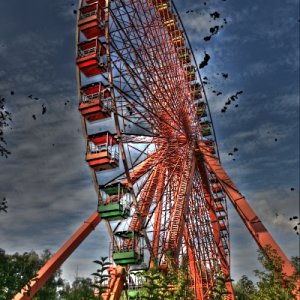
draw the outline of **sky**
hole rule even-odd
[[[175,0],[176,4],[199,63],[203,60],[206,52],[210,57],[207,66],[201,70],[202,77],[207,77],[206,88],[223,166],[289,258],[299,254],[299,237],[293,229],[296,224],[288,219],[292,216],[299,216],[299,0],[213,0],[201,1],[189,0],[183,1]],[[8,204],[8,213],[0,213],[0,247],[10,253],[34,250],[40,252],[47,247],[54,253],[91,214],[96,208],[97,198],[93,186],[89,168],[85,162],[85,144],[82,133],[77,101],[75,58],[76,3],[68,0],[42,1],[33,0],[23,1],[0,1],[0,95],[6,98],[6,109],[11,112],[13,120],[10,127],[4,132],[11,154],[7,159],[0,157],[0,199],[6,197]],[[237,280],[244,274],[253,279],[253,270],[259,268],[256,245],[235,211],[229,205],[232,260],[232,278]],[[73,280],[75,276],[88,276],[95,271],[92,261],[99,257],[108,255],[109,236],[102,222],[95,230],[62,266],[63,278]],[[228,98],[239,91],[244,91],[235,102],[229,105],[225,113],[220,112]],[[208,41],[202,39],[209,35],[209,27],[223,24],[223,28]],[[217,10],[221,17],[215,20],[209,15]],[[227,78],[222,77],[222,73],[228,74]],[[239,151],[233,153],[235,146]],[[46,113],[42,114],[44,105]]]

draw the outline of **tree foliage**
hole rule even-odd
[[[59,292],[60,298],[58,299],[65,300],[88,300],[97,299],[95,295],[94,296],[94,291],[93,286],[92,288],[93,283],[92,279],[88,278],[86,278],[76,277],[74,281],[71,286],[69,283],[65,283],[63,289]]]
[[[31,279],[36,277],[37,272],[51,256],[50,250],[46,250],[39,256],[35,251],[27,252],[21,254],[17,253],[13,254],[6,254],[4,250],[0,248],[0,300],[5,300],[10,299],[24,287]],[[47,282],[36,295],[33,299],[39,300],[46,299],[53,300],[51,299],[56,299],[57,294],[57,290],[63,283],[60,270],[58,270]],[[28,291],[30,295],[30,288]]]
[[[94,263],[98,265],[98,267],[97,271],[91,274],[92,275],[94,276],[95,280],[94,284],[90,285],[95,288],[98,293],[99,297],[99,299],[103,299],[101,295],[107,290],[108,285],[108,281],[110,277],[111,276],[107,273],[107,269],[111,266],[111,263],[107,261],[108,257],[102,257],[100,258],[102,259],[93,261]]]
[[[179,267],[176,266],[170,254],[167,254],[166,257],[167,267],[167,271],[160,271],[155,267],[151,268],[143,274],[144,279],[144,283],[141,288],[141,299],[158,299],[156,300],[165,299],[163,300],[173,299],[178,300],[183,299],[187,300],[194,299],[194,296],[191,288],[190,287],[191,285],[189,277],[187,276],[188,272],[188,268],[187,257],[183,257]]]
[[[245,275],[234,285],[235,295],[239,300],[258,300],[262,299],[267,300],[272,300],[276,299],[281,300],[287,300],[296,299],[294,293],[296,285],[297,274],[290,277],[284,276],[282,272],[283,266],[283,261],[278,255],[275,249],[268,246],[258,251],[258,259],[264,269],[262,271],[256,270],[253,272],[258,279],[257,283],[255,284],[249,279]],[[299,258],[295,257],[291,260],[299,269]],[[296,268],[296,273],[300,270]]]
[[[295,289],[296,275],[291,277],[286,277],[282,275],[283,262],[277,254],[275,250],[270,247],[264,249],[259,251],[258,259],[261,263],[263,267],[262,271],[255,270],[255,275],[258,281],[254,283],[245,275],[234,285],[235,297],[240,300],[286,300],[295,299],[293,292]],[[190,300],[195,298],[190,287],[191,283],[188,277],[188,267],[187,258],[182,259],[179,267],[176,266],[169,255],[167,258],[167,269],[162,271],[154,267],[142,272],[138,273],[140,283],[143,283],[139,287],[139,299]],[[111,264],[106,261],[107,257],[103,257],[95,262],[98,268],[96,272],[92,274],[95,279],[77,277],[72,284],[62,280],[60,269],[51,277],[40,291],[34,296],[33,300],[86,300],[101,299],[101,295],[107,287],[107,281],[109,277],[107,270]],[[8,254],[2,249],[0,249],[0,300],[4,300],[11,299],[30,279],[35,278],[37,272],[51,256],[50,250],[46,250],[40,255],[33,251],[21,254],[17,253],[12,254]],[[225,285],[227,281],[223,277],[217,276],[213,293],[210,299],[226,299],[226,292]],[[295,266],[299,275],[299,257],[293,257],[291,261]],[[98,296],[94,296],[97,289],[99,291]]]

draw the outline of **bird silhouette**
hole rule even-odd
[[[5,211],[3,212],[7,213],[7,207],[8,209],[6,197],[3,197],[2,202],[0,204],[0,211]]]
[[[215,20],[219,18],[220,17],[220,13],[216,11],[212,13],[210,13],[210,16]]]
[[[47,109],[43,103],[42,108],[42,115],[44,115],[47,111]]]
[[[210,28],[209,30],[211,34],[212,35],[216,35],[218,33],[219,29],[219,25],[215,25],[215,26]]]
[[[210,55],[205,52],[204,51],[205,55],[203,61],[199,64],[199,68],[201,69],[208,65],[208,61],[210,60]]]
[[[226,79],[228,78],[228,74],[226,73],[222,73],[223,78]]]

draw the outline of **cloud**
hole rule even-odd
[[[45,7],[36,11],[30,4],[24,3],[19,12],[20,16],[9,16],[15,26],[7,26],[0,44],[1,77],[0,88],[7,98],[8,109],[13,113],[12,131],[7,132],[7,139],[12,155],[8,160],[1,160],[0,184],[0,197],[7,196],[9,213],[0,215],[1,246],[9,252],[35,250],[41,252],[45,247],[55,252],[95,209],[97,201],[88,166],[85,162],[85,145],[81,131],[80,117],[77,108],[75,72],[75,17],[72,6],[61,0],[53,2],[48,1]],[[227,1],[219,7],[220,1],[210,1],[210,7],[207,12],[219,11],[230,22],[209,44],[202,41],[212,23],[208,13],[182,16],[194,49],[198,49],[197,58],[200,63],[204,50],[211,55],[211,61],[204,73],[209,76],[211,85],[223,91],[222,98],[217,98],[210,92],[209,97],[218,137],[223,165],[234,180],[287,253],[296,255],[297,242],[286,218],[295,211],[298,185],[297,168],[299,162],[296,141],[299,120],[297,115],[298,97],[295,55],[298,46],[290,43],[295,38],[296,32],[292,30],[293,18],[285,18],[291,9],[282,11],[283,24],[276,27],[268,26],[265,31],[261,30],[263,18],[269,20],[262,9],[263,3],[248,6],[243,2],[232,4]],[[63,265],[64,277],[73,280],[78,265],[79,276],[88,276],[95,270],[92,260],[109,255],[109,236],[103,222]],[[230,210],[232,260],[234,277],[238,279],[244,273],[252,274],[252,269],[257,268],[256,246],[237,214]],[[220,111],[228,97],[241,88],[246,92],[239,99],[239,109],[230,108],[223,116]],[[182,10],[195,9],[200,6],[193,1],[177,1]],[[233,163],[228,154],[234,145],[238,147],[237,161]],[[229,80],[223,82],[214,74],[220,71],[229,73]],[[35,12],[27,23],[22,18],[27,15],[22,10],[27,8]],[[27,99],[30,94],[40,97],[38,101]],[[46,105],[47,113],[42,115],[42,104]],[[289,190],[290,185],[296,188],[295,194]],[[15,90],[15,97],[9,95],[11,89]],[[71,102],[67,105],[63,105],[67,98]],[[36,115],[37,121],[32,120],[32,114]],[[278,137],[278,144],[274,143],[274,137]],[[5,2],[13,10],[11,2]],[[278,17],[278,13],[272,13],[272,17]],[[36,19],[40,15],[44,20]]]

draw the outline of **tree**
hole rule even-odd
[[[282,275],[283,261],[278,255],[275,249],[271,248],[271,246],[268,246],[263,249],[258,250],[258,259],[262,266],[264,271],[255,270],[254,272],[256,277],[258,277],[258,281],[256,285],[244,275],[234,286],[235,296],[240,300],[258,300],[262,299],[267,300],[272,300],[276,299],[281,300],[285,300],[296,299],[292,292],[295,290],[297,277],[297,273],[300,270],[296,268],[296,275],[289,277]],[[295,256],[292,260],[293,264],[299,267],[299,258]]]
[[[50,250],[45,250],[41,256],[41,258],[35,251],[27,252],[21,254],[17,253],[13,254],[6,254],[4,250],[0,248],[0,300],[4,300],[10,299],[24,287],[29,280],[36,277],[37,272],[48,259],[51,255]],[[53,300],[51,299],[56,299],[57,294],[57,290],[63,283],[60,270],[58,270],[47,282],[41,290],[36,295],[33,299],[39,300],[46,299]],[[30,294],[30,289],[28,291]]]
[[[94,294],[94,290],[92,286],[93,284],[92,279],[88,278],[84,278],[78,277],[77,276],[71,286],[69,283],[65,283],[63,289],[59,292],[60,298],[62,300],[86,300],[97,299]],[[44,298],[47,299],[49,298]]]
[[[108,257],[102,257],[100,258],[102,259],[93,261],[95,263],[100,267],[98,268],[96,272],[91,274],[92,275],[96,278],[95,281],[96,282],[90,286],[93,286],[98,292],[99,298],[102,299],[102,297],[101,295],[107,290],[108,286],[107,282],[110,277],[111,276],[107,274],[107,270],[111,265],[111,263],[107,262]]]
[[[295,290],[296,276],[287,277],[282,274],[283,264],[283,260],[278,256],[277,251],[270,246],[265,247],[265,248],[258,251],[258,259],[262,265],[264,269],[263,271],[255,270],[255,275],[260,279],[257,283],[257,289],[252,298],[250,298],[255,300],[262,299],[269,300],[280,299],[285,300],[295,299],[295,298],[292,292]]]
[[[142,286],[142,293],[141,299],[148,299],[179,300],[183,299],[187,300],[195,298],[192,291],[190,287],[190,280],[188,276],[188,260],[187,256],[182,257],[179,267],[175,265],[174,261],[171,254],[167,252],[166,257],[167,269],[164,271],[160,271],[155,267],[151,268],[143,275],[145,280]]]
[[[250,300],[252,295],[256,292],[254,284],[246,275],[243,275],[240,280],[238,280],[236,284],[233,285],[235,298],[236,297],[239,300]]]
[[[43,299],[51,300],[55,300],[57,297],[57,291],[59,287],[63,287],[64,283],[61,277],[62,274],[61,269],[58,269],[47,281],[45,285],[38,292],[33,299],[36,300],[45,300]],[[52,255],[50,251],[48,249],[44,250],[39,260],[37,268],[38,270],[49,260]]]
[[[167,284],[163,277],[165,277],[162,273],[158,271],[156,267],[153,267],[148,270],[144,275],[145,281],[143,285],[142,286],[142,294],[141,299],[158,299],[156,300],[164,299],[168,299],[170,298],[165,298],[166,296]]]

